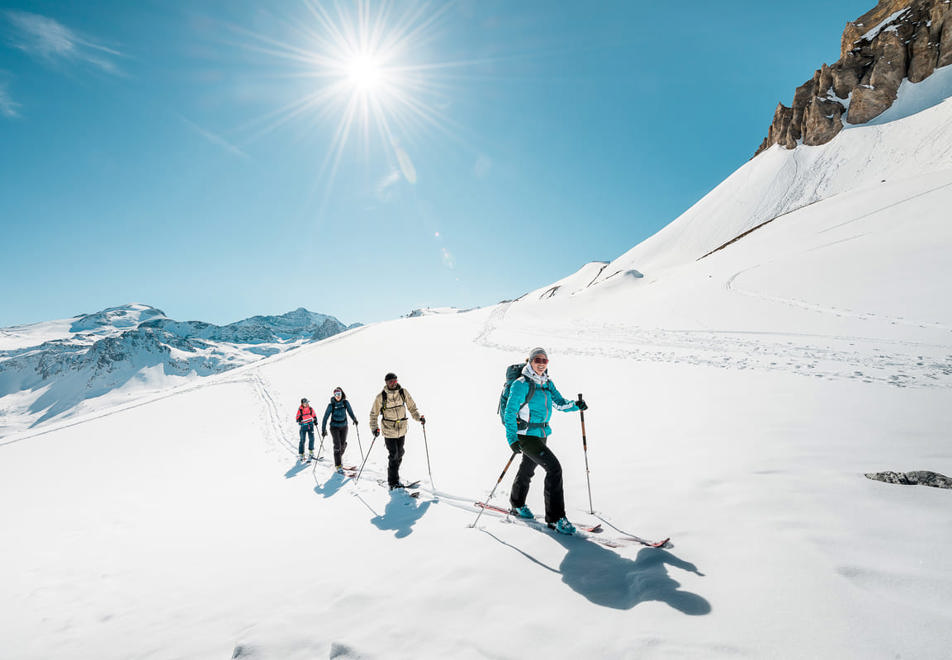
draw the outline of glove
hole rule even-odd
[[[514,443],[510,444],[510,448],[513,452],[517,453],[521,453],[522,450],[521,445],[521,441],[517,440]]]
[[[421,415],[420,420],[421,425],[424,425],[425,427],[426,421],[425,416]]]
[[[380,434],[380,430],[379,428],[375,428],[373,431],[373,436],[376,437]]]
[[[587,404],[584,400],[580,399],[576,402],[576,403],[580,411],[584,411],[588,409],[588,405]]]
[[[353,424],[355,427],[358,426],[358,422],[357,420],[353,420]]]
[[[326,430],[322,430],[321,434],[322,438],[323,438],[327,436],[327,432]]]

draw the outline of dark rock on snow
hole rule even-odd
[[[952,479],[941,474],[929,471],[895,472],[887,471],[878,473],[866,473],[865,476],[870,479],[888,483],[908,485],[923,485],[941,488],[952,489]]]

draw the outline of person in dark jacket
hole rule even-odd
[[[304,460],[304,449],[305,437],[309,436],[309,448],[308,458],[309,460],[314,458],[313,450],[314,446],[314,429],[316,421],[316,414],[313,408],[309,404],[307,398],[302,398],[301,403],[296,416],[296,420],[300,427],[299,436],[299,460]]]
[[[348,431],[347,422],[348,414],[356,426],[357,420],[344,392],[341,387],[336,387],[323,416],[321,436],[326,438],[328,421],[330,417],[330,428],[334,446],[334,453],[335,467],[338,471],[342,471],[342,457],[347,446],[346,440]]]

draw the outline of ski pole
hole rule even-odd
[[[487,505],[491,499],[496,489],[503,479],[511,464],[518,453],[518,451],[513,451],[511,456],[500,476],[489,495],[486,501]],[[470,526],[471,528],[475,526],[483,512],[486,508],[481,508],[475,520]]]
[[[425,422],[422,426],[426,453],[427,463],[431,489],[436,489],[433,483],[432,472],[430,468],[430,460],[428,450],[428,445],[426,433],[425,428]]]
[[[594,514],[594,511],[592,503],[591,489],[589,471],[589,465],[587,457],[587,443],[585,427],[584,412],[580,407],[579,411],[580,415],[582,435],[583,449],[585,460],[585,465],[589,499],[590,503],[590,514]],[[579,392],[577,404],[583,401],[583,394]]]
[[[321,456],[325,436],[322,432],[321,437],[321,439],[318,453],[316,458],[315,461],[319,461]]]
[[[356,430],[357,438],[361,456],[363,461],[364,456],[360,439],[359,428],[359,424],[354,424]]]
[[[359,471],[354,481],[355,485],[358,482],[364,468],[366,462],[370,455],[373,446],[377,436],[375,434],[367,453],[364,458]]]

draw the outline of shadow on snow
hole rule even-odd
[[[395,538],[403,538],[411,534],[413,525],[427,512],[433,501],[425,501],[421,502],[417,499],[411,497],[403,490],[390,491],[390,498],[382,515],[376,515],[370,521],[381,530],[395,530]]]
[[[680,584],[669,575],[666,567],[670,566],[703,576],[694,564],[683,560],[666,550],[653,548],[642,548],[633,561],[595,543],[569,536],[553,535],[554,539],[564,547],[567,552],[558,569],[551,568],[523,551],[489,533],[485,532],[504,545],[514,549],[535,563],[549,570],[560,574],[564,583],[594,604],[615,609],[631,609],[643,602],[652,601],[662,602],[687,615],[697,616],[709,614],[712,608],[709,602],[700,595],[681,590]]]

